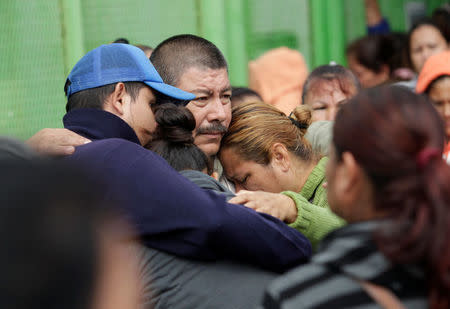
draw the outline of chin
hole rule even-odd
[[[208,143],[210,144],[206,144],[198,145],[198,146],[206,155],[208,157],[216,156],[219,150],[220,144]]]

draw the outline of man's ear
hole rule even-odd
[[[105,110],[107,110],[115,114],[120,117],[122,117],[126,114],[127,110],[126,106],[127,108],[128,103],[131,103],[131,98],[127,92],[126,91],[124,83],[121,82],[117,83],[113,92],[109,97],[107,100],[107,104],[105,104]]]
[[[270,152],[271,150],[271,164],[279,167],[281,171],[285,172],[289,171],[291,163],[289,152],[285,146],[281,143],[274,143],[271,147]]]

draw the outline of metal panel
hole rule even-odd
[[[43,127],[60,127],[65,105],[63,88],[65,79],[64,69],[61,18],[59,0],[40,1],[36,0],[28,1],[0,1],[0,18],[2,22],[2,28],[0,32],[0,57],[2,61],[0,68],[0,90],[2,101],[0,105],[0,134],[14,136],[20,138],[27,138]]]
[[[90,50],[102,44],[109,43],[119,37],[124,37],[130,40],[131,44],[144,44],[154,47],[163,40],[171,36],[178,34],[190,33],[197,34],[197,25],[196,6],[194,0],[132,0],[81,0],[82,8],[84,36],[86,49]]]

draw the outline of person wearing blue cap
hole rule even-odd
[[[305,261],[311,255],[311,245],[305,237],[273,217],[255,212],[243,206],[227,204],[224,197],[211,193],[205,192],[172,169],[164,159],[140,146],[150,140],[152,132],[156,126],[151,106],[157,102],[157,97],[163,96],[185,104],[195,97],[189,93],[164,83],[155,69],[143,52],[134,46],[121,44],[110,44],[101,46],[87,53],[73,68],[67,79],[65,89],[68,97],[67,112],[63,121],[66,128],[93,141],[78,147],[73,155],[64,158],[64,160],[86,163],[94,172],[106,176],[112,193],[121,193],[124,211],[134,225],[139,237],[146,246],[183,257],[206,260],[228,259],[255,265],[273,271],[283,271]]]

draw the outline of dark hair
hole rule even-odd
[[[78,309],[90,307],[93,299],[93,292],[99,265],[99,231],[109,224],[114,224],[116,214],[110,213],[102,201],[102,187],[78,169],[58,162],[47,161],[1,160],[0,165],[1,172],[0,179],[0,241],[2,245],[0,251],[0,308],[24,309],[33,307]]]
[[[446,74],[448,75],[441,75],[436,78],[432,81],[430,83],[424,92],[425,93],[428,95],[430,91],[434,86],[435,84],[441,80],[446,78],[450,78],[450,75]]]
[[[211,42],[203,38],[193,35],[185,34],[171,37],[162,42],[154,49],[150,59],[156,69],[165,83],[176,86],[179,81],[180,76],[188,69],[192,67],[196,67],[208,69],[218,69],[227,68],[227,63],[221,51]]]
[[[236,104],[236,102],[241,102],[244,98],[249,96],[252,97],[256,97],[258,102],[259,101],[263,101],[262,97],[255,91],[249,88],[243,87],[232,87],[231,103],[233,108]]]
[[[389,34],[378,34],[365,36],[354,41],[349,44],[346,50],[347,57],[352,56],[362,65],[367,68],[376,73],[380,73],[384,65],[388,66],[390,72],[392,72],[396,69],[404,66],[405,62],[404,58],[406,51],[407,36],[402,33],[391,33]]]
[[[408,33],[407,40],[407,59],[408,65],[412,68],[414,67],[413,66],[411,58],[411,38],[413,33],[419,28],[426,25],[434,27],[435,29],[439,31],[443,38],[448,42],[447,38],[446,38],[438,25],[431,19],[427,17],[426,17],[417,21],[411,28]]]
[[[71,95],[68,99],[66,106],[66,111],[68,112],[72,110],[82,108],[103,109],[105,100],[113,93],[117,83],[114,83],[103,86],[84,90],[75,93]],[[126,92],[131,96],[132,100],[136,99],[139,93],[140,89],[141,89],[147,86],[141,82],[124,82]],[[67,89],[71,82],[67,79],[64,89],[67,96]]]
[[[206,169],[209,175],[213,172],[211,163],[205,154],[194,143],[193,131],[196,126],[196,122],[194,116],[188,109],[183,106],[176,106],[175,104],[167,103],[154,107],[155,119],[158,124],[153,140],[145,147],[160,155],[163,158],[177,171],[190,170],[202,171]]]
[[[117,39],[112,42],[115,43],[129,44],[129,40],[125,38],[117,38]]]
[[[340,109],[336,116],[333,133],[333,139],[338,161],[344,152],[350,152],[369,177],[374,187],[374,204],[376,209],[382,212],[388,212],[388,224],[374,235],[379,249],[395,264],[404,264],[411,263],[424,267],[429,291],[429,308],[447,308],[450,303],[450,258],[450,241],[448,237],[450,226],[450,168],[442,159],[442,151],[444,144],[444,126],[440,116],[425,96],[420,96],[400,87],[390,86],[364,90]],[[440,152],[429,159],[425,167],[421,166],[419,160],[423,153],[431,149],[436,149]]]
[[[447,9],[443,8],[437,8],[433,11],[432,15],[432,19],[437,26],[438,26],[445,38],[447,42],[450,42],[450,13]]]
[[[354,87],[357,93],[361,88],[359,81],[355,75],[348,69],[340,65],[322,65],[313,70],[309,75],[306,80],[303,87],[302,96],[302,104],[305,104],[305,99],[311,87],[315,82],[320,81],[332,81],[336,80],[338,82],[339,86],[344,94],[348,95],[353,90],[350,88]]]

